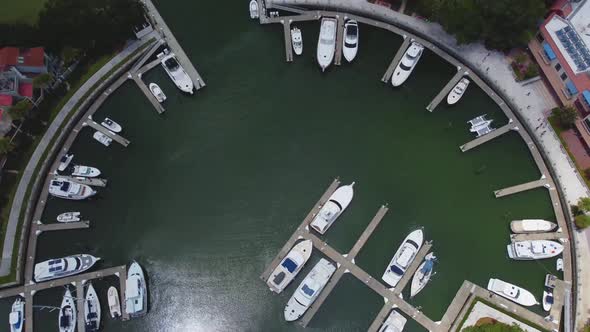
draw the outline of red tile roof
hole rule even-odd
[[[17,61],[18,53],[19,53],[18,48],[10,47],[3,47],[5,48],[0,48],[0,71],[2,71],[6,70],[8,66],[11,66],[16,65]]]
[[[13,101],[13,97],[9,95],[0,95],[0,106],[12,106]]]
[[[33,94],[33,85],[32,83],[28,83],[20,82],[18,90],[20,96],[32,98]]]
[[[15,66],[19,65],[33,67],[40,67],[44,66],[44,48],[40,47],[25,49],[21,49],[14,47],[5,47],[0,49],[0,70],[6,70],[10,66]],[[19,56],[23,57],[23,60],[20,64],[18,60]]]

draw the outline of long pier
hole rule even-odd
[[[502,135],[512,130],[519,130],[518,124],[510,119],[509,123],[485,135],[479,137],[459,147],[463,153],[464,152],[468,151],[476,147]]]
[[[530,190],[535,189],[541,187],[545,187],[549,185],[546,178],[542,178],[542,179],[529,182],[498,190],[494,191],[495,198],[498,198]]]
[[[439,104],[451,91],[458,82],[465,76],[469,76],[469,71],[464,70],[460,67],[457,68],[457,72],[439,93],[435,97],[426,108],[428,111],[433,112],[434,110]]]
[[[394,71],[397,65],[401,60],[402,57],[409,46],[412,40],[410,37],[403,35],[404,40],[402,44],[399,48],[387,69],[382,78],[382,82],[387,83],[390,81]]]
[[[422,246],[416,255],[414,259],[410,265],[406,270],[404,274],[398,283],[395,287],[393,292],[398,295],[402,293],[404,289],[412,278],[420,265],[432,247],[432,241],[426,241]]]
[[[395,307],[388,303],[386,303],[382,308],[368,329],[368,332],[377,332],[381,325],[382,325],[389,314],[394,308]]]
[[[37,235],[42,232],[49,231],[70,230],[85,229],[90,227],[90,222],[88,221],[73,222],[65,223],[55,223],[45,224],[38,221],[36,222],[37,226],[36,229]]]
[[[348,252],[347,256],[353,263],[356,256],[360,251],[366,242],[378,226],[389,209],[386,205],[382,205],[374,217],[361,235],[357,240],[350,251]]]
[[[286,61],[288,62],[292,62],[293,60],[293,51],[291,37],[291,33],[290,28],[291,20],[282,20],[281,22],[283,25],[283,31],[285,51]]]
[[[80,184],[99,187],[106,187],[107,183],[108,183],[107,179],[97,178],[77,177],[73,176],[59,175],[55,175],[54,177],[55,179],[59,178],[64,179]]]
[[[137,73],[130,73],[132,79],[137,85],[154,108],[158,113],[158,114],[162,114],[165,110],[163,106],[157,100],[150,91],[146,84],[143,81],[140,76],[139,77]]]
[[[546,233],[531,233],[513,234],[509,235],[512,242],[524,241],[543,240],[567,240],[567,235],[561,232],[550,232]]]
[[[336,42],[335,48],[334,63],[336,66],[340,66],[341,64],[343,44],[344,32],[344,19],[343,15],[336,15],[336,24],[337,30],[335,44]]]
[[[76,328],[77,332],[85,332],[85,318],[84,309],[85,299],[84,288],[85,280],[81,280],[75,284],[76,288],[76,309],[78,310],[77,319],[77,326]]]

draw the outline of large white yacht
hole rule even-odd
[[[21,332],[23,329],[25,317],[24,312],[25,303],[19,295],[15,301],[12,306],[9,316],[10,332]]]
[[[382,280],[392,287],[395,287],[406,271],[406,270],[415,258],[423,243],[423,232],[421,228],[410,233],[404,240],[396,252],[386,269],[382,277]]]
[[[125,309],[131,318],[143,316],[147,313],[147,286],[145,280],[144,274],[140,265],[134,261],[130,266],[127,272],[126,288],[125,295]]]
[[[293,247],[282,260],[278,266],[274,270],[269,277],[267,284],[272,292],[280,293],[284,290],[300,271],[311,256],[313,245],[311,240],[306,240],[300,242]]]
[[[557,228],[557,224],[546,220],[538,219],[525,219],[521,220],[513,220],[510,225],[512,232],[517,233],[531,233],[548,232],[553,230]]]
[[[47,260],[36,264],[34,270],[34,277],[35,281],[39,282],[74,275],[85,271],[89,269],[100,259],[91,255],[85,254],[78,254],[60,258]]]
[[[96,194],[96,192],[90,186],[73,182],[64,178],[58,177],[50,181],[49,190],[49,194],[50,194],[56,197],[73,200],[82,200],[90,197]]]
[[[410,46],[406,51],[401,60],[398,64],[393,73],[391,81],[393,86],[399,86],[405,82],[415,67],[423,53],[424,46],[417,42],[412,42]]]
[[[160,59],[163,67],[168,75],[179,89],[184,92],[188,93],[193,94],[194,85],[190,77],[183,68],[180,64],[176,58],[174,53],[169,52],[169,50],[165,48],[164,52],[157,55]]]
[[[310,224],[312,228],[321,234],[324,234],[327,230],[347,207],[350,203],[353,197],[354,192],[353,191],[354,182],[349,185],[342,186],[336,190],[322,207]]]
[[[336,33],[336,27],[337,21],[333,18],[322,18],[319,39],[318,37],[317,56],[317,60],[323,72],[331,64],[334,58],[335,51]]]
[[[75,165],[72,174],[72,176],[86,177],[96,177],[100,175],[101,174],[100,170],[94,167],[79,165]]]
[[[359,33],[358,24],[356,20],[349,20],[345,23],[344,27],[343,50],[343,54],[345,58],[348,62],[352,62],[356,56],[358,51]]]
[[[533,294],[527,290],[512,284],[503,281],[499,279],[490,278],[487,288],[488,290],[493,292],[514,302],[520,304],[524,306],[532,306],[538,304]]]
[[[87,289],[84,305],[84,316],[86,331],[94,332],[100,330],[101,310],[100,303],[98,297],[94,288],[90,282]]]
[[[59,331],[62,332],[74,332],[76,327],[77,317],[77,313],[75,303],[73,298],[69,289],[66,289],[61,305],[60,310],[58,317]]]
[[[385,321],[380,328],[378,332],[402,332],[407,321],[407,319],[394,309],[391,312]]]
[[[286,321],[294,321],[301,317],[316,299],[331,277],[336,270],[336,267],[326,259],[322,258],[313,268],[301,283],[289,300],[284,311],[284,316]]]
[[[419,266],[414,275],[412,279],[411,287],[410,292],[410,298],[411,298],[418,294],[426,285],[430,280],[430,279],[433,274],[434,264],[437,259],[434,253],[430,253],[425,256],[425,261]]]
[[[544,259],[554,257],[562,253],[563,249],[563,245],[557,242],[548,240],[529,240],[525,241],[521,241],[512,243],[507,246],[508,256],[515,260],[531,260]]]

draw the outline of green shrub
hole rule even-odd
[[[525,332],[522,328],[516,324],[510,325],[498,322],[493,323],[483,324],[482,325],[466,327],[467,328],[462,329],[462,332]]]
[[[539,69],[537,65],[533,64],[529,64],[524,74],[524,79],[529,79],[535,77],[539,75]]]
[[[578,228],[582,229],[587,227],[590,226],[590,216],[586,215],[587,214],[583,214],[575,217],[575,223]]]
[[[573,127],[575,123],[579,116],[579,113],[574,108],[570,107],[566,107],[562,108],[557,107],[552,109],[552,113],[556,118],[560,126],[564,129],[569,129]]]

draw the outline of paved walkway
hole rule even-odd
[[[519,325],[522,329],[528,332],[540,332],[540,331],[515,319],[510,316],[499,311],[481,302],[477,302],[474,306],[472,310],[467,318],[464,323],[462,327],[463,328],[475,325],[480,318],[491,318],[502,323],[510,325],[515,324]]]

